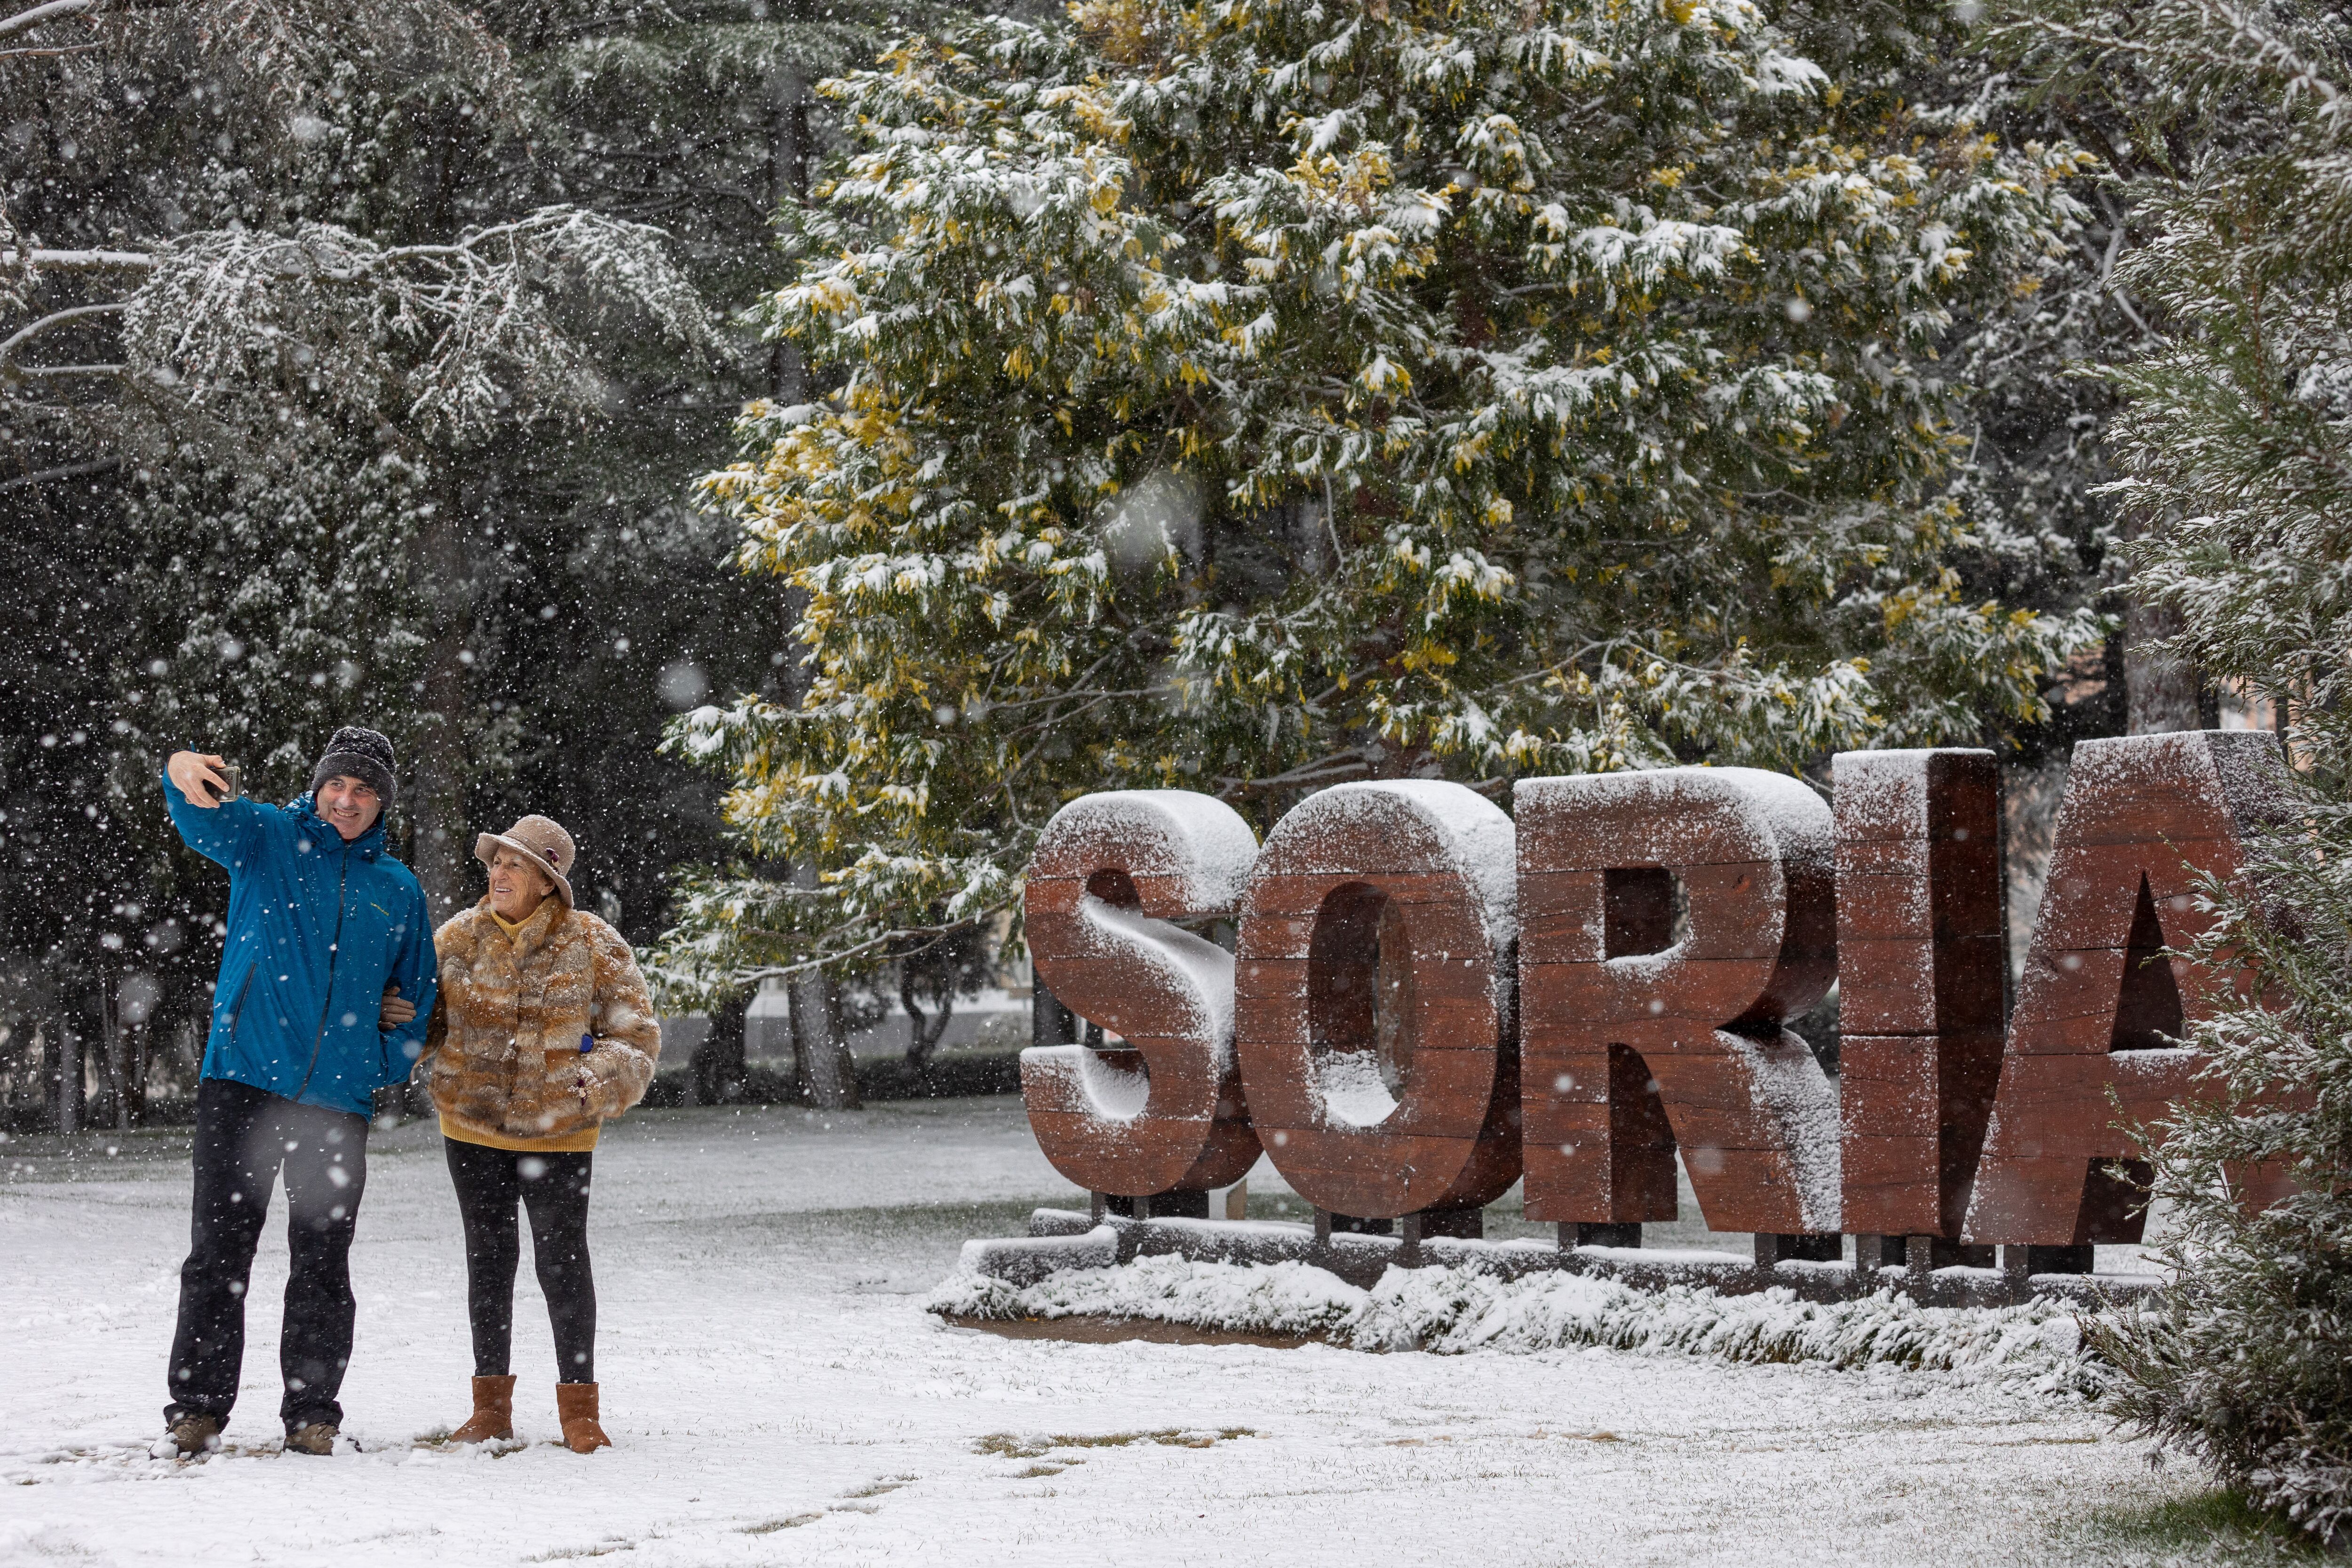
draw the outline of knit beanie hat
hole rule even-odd
[[[380,732],[358,726],[339,727],[314,769],[310,786],[314,794],[322,784],[338,775],[358,778],[375,791],[384,809],[389,810],[396,801],[395,760],[392,742]]]

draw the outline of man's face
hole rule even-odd
[[[347,843],[362,836],[373,826],[381,811],[381,801],[375,791],[362,781],[347,775],[337,775],[322,783],[316,791],[314,804],[318,815],[331,825]]]

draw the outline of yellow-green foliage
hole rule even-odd
[[[1840,90],[1745,0],[1461,0],[1455,4],[1091,0],[1052,26],[989,17],[948,38],[914,38],[827,89],[854,130],[852,153],[793,237],[801,267],[767,314],[835,390],[820,403],[747,411],[741,462],[706,483],[743,524],[742,564],[797,588],[813,683],[797,710],[753,701],[689,716],[673,743],[733,773],[729,815],[758,854],[829,868],[815,894],[743,876],[693,883],[667,972],[692,986],[802,952],[870,953],[887,934],[1009,905],[1034,835],[1063,800],[1094,788],[1176,785],[1223,794],[1264,818],[1311,786],[1369,774],[1441,774],[1470,782],[1699,759],[1791,768],[1839,746],[1978,736],[1989,717],[2037,715],[2036,679],[2095,628],[1962,600],[1948,558],[1968,541],[1946,487],[1966,453],[1938,348],[2031,294],[2071,220],[2072,151],[2005,146],[1960,114],[1925,115]]]

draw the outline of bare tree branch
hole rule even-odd
[[[46,483],[107,471],[118,468],[122,460],[119,456],[41,470],[6,480],[0,480],[0,492],[36,486]]]

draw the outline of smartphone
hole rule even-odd
[[[222,803],[241,798],[241,767],[235,763],[226,763],[215,771],[225,783],[219,797]]]

